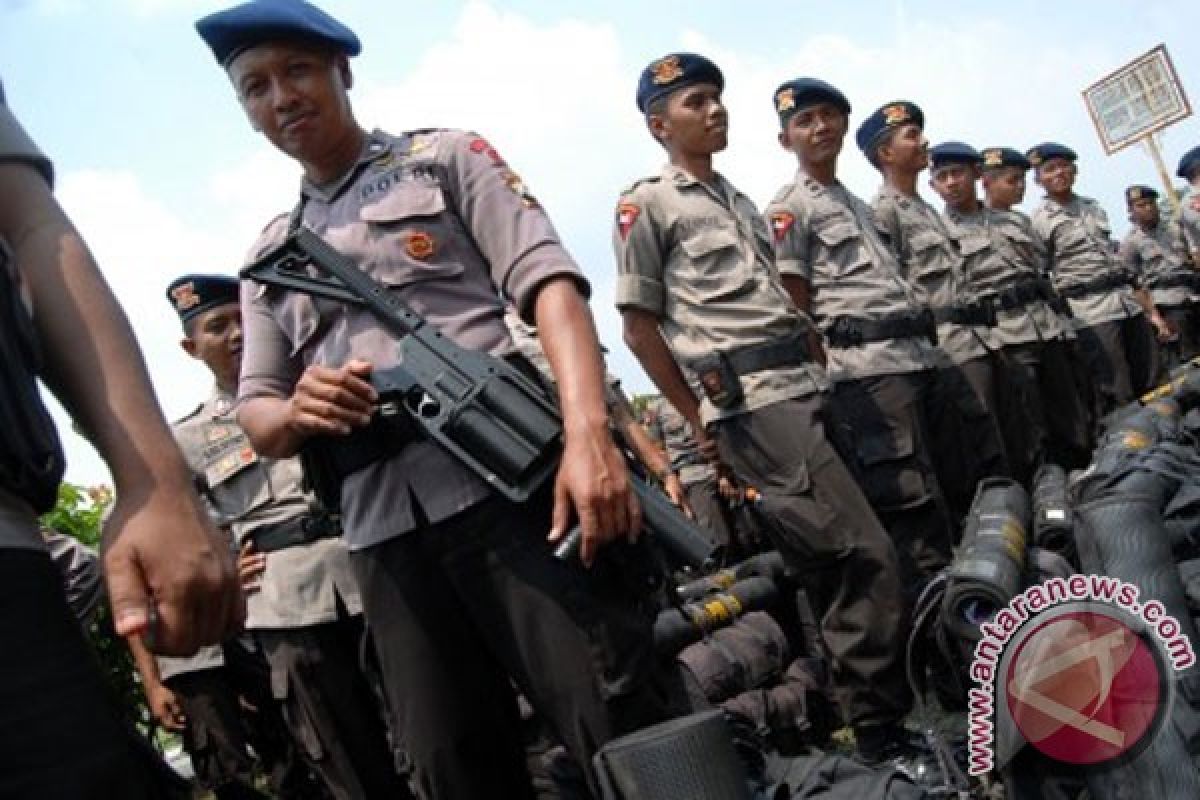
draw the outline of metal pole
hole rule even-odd
[[[1149,134],[1141,140],[1152,156],[1156,166],[1174,215],[1178,217],[1180,210],[1180,200],[1172,183],[1166,167],[1155,134]]]

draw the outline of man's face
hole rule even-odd
[[[878,149],[878,157],[881,163],[907,173],[918,173],[929,164],[928,143],[920,126],[912,123],[908,123],[899,127],[891,133],[889,138]]]
[[[1073,162],[1061,157],[1055,157],[1045,161],[1037,169],[1037,181],[1049,195],[1060,195],[1068,193],[1072,190],[1076,174],[1076,168]]]
[[[283,152],[304,164],[319,160],[344,138],[348,129],[355,126],[347,92],[352,80],[345,56],[308,45],[283,42],[272,42],[255,46],[239,54],[228,66],[227,72],[252,126]]]
[[[1131,221],[1139,225],[1147,227],[1154,227],[1158,225],[1160,216],[1157,200],[1150,198],[1141,198],[1132,202],[1129,207]]]
[[[242,318],[239,304],[235,302],[215,307],[203,312],[190,321],[189,335],[181,343],[189,355],[202,361],[210,368],[219,383],[226,386],[236,385],[240,371],[242,348]]]
[[[966,164],[948,164],[935,169],[930,180],[930,185],[943,200],[948,207],[956,209],[966,207],[976,198],[975,187],[977,172],[974,166]]]
[[[835,161],[840,153],[848,125],[848,119],[841,109],[829,102],[822,102],[802,108],[790,117],[779,135],[779,142],[784,148],[793,152],[806,164],[823,165]]]
[[[1024,169],[1010,166],[987,171],[983,176],[983,186],[990,206],[1007,209],[1019,204],[1023,201],[1026,188],[1026,174]]]
[[[675,91],[667,99],[666,105],[661,114],[651,114],[649,122],[654,135],[670,150],[680,154],[698,156],[710,155],[724,150],[727,145],[728,115],[721,98],[721,90],[713,84],[701,83]]]

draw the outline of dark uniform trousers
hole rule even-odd
[[[939,413],[953,413],[940,407],[935,371],[927,371],[870,377],[834,384],[830,408],[834,442],[895,545],[900,567],[900,577],[910,606],[929,579],[951,562],[953,528],[933,458],[934,432]]]
[[[836,688],[847,722],[859,726],[887,723],[901,719],[911,707],[911,696],[904,677],[903,654],[907,631],[895,550],[853,477],[827,439],[824,424],[824,397],[815,395],[800,399],[788,400],[713,423],[722,460],[733,469],[739,479],[761,490],[770,502],[766,509],[773,518],[769,533],[790,566],[799,571],[821,624],[821,635],[831,658]]]
[[[96,660],[65,600],[61,575],[46,553],[19,549],[0,549],[0,799],[5,800],[42,800],[64,798],[75,800],[146,800],[190,796],[190,792],[130,726],[122,722]]]
[[[934,410],[930,414],[934,466],[951,515],[955,544],[961,534],[961,525],[971,507],[978,482],[987,477],[1010,475],[1010,468],[996,412],[998,408],[995,357],[991,353],[961,364],[936,370],[936,389],[930,395]]]
[[[1079,327],[1077,334],[1084,362],[1092,376],[1096,397],[1096,412],[1097,420],[1130,401],[1153,386],[1157,372],[1157,346],[1152,326],[1144,315]]]
[[[175,675],[165,679],[164,684],[175,693],[187,718],[183,736],[185,750],[190,754],[197,780],[203,787],[210,789],[219,800],[265,800],[267,796],[255,789],[254,762],[247,748],[248,738],[237,691],[233,687],[225,667],[218,666]]]
[[[1053,463],[1070,470],[1084,467],[1090,459],[1092,444],[1091,406],[1078,390],[1066,344],[1057,340],[1004,346],[998,354],[996,383],[998,398],[997,413],[1013,478],[1025,486],[1030,486],[1037,469],[1044,463]]]
[[[713,542],[727,549],[735,539],[734,527],[728,507],[719,492],[716,481],[711,478],[702,481],[690,483],[684,486],[684,492],[695,517],[696,524],[707,534]]]
[[[1168,373],[1200,354],[1200,303],[1174,306],[1158,306],[1160,312],[1178,334],[1173,341],[1162,343],[1160,349],[1160,360],[1163,373]],[[1159,378],[1166,377],[1160,373]]]
[[[350,555],[376,651],[391,718],[396,721],[397,744],[410,758],[414,788],[422,799],[473,800],[490,797],[518,800],[534,797],[520,737],[520,718],[510,677],[587,773],[593,791],[599,794],[590,767],[593,753],[608,740],[684,711],[680,676],[659,674],[652,643],[655,585],[645,545],[609,544],[591,568],[555,559],[545,538],[550,527],[551,487],[547,487],[521,507],[494,496],[440,523],[419,525],[418,529]]]
[[[274,696],[281,704],[284,718],[310,764],[337,800],[363,800],[412,797],[405,783],[398,774],[388,741],[388,734],[370,677],[363,669],[359,656],[364,630],[361,616],[348,616],[340,607],[338,620],[294,629],[261,629],[254,632],[271,667],[271,685]]]

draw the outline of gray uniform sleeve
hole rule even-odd
[[[1179,223],[1186,247],[1195,261],[1200,250],[1200,192],[1191,192],[1182,200]]]
[[[811,231],[807,215],[803,214],[784,202],[776,201],[767,207],[766,214],[773,242],[777,268],[782,276],[796,276],[812,282],[813,268],[809,245]]]
[[[1135,232],[1131,231],[1121,242],[1118,251],[1118,259],[1123,267],[1135,275],[1140,275],[1141,271],[1141,263],[1139,258]]]
[[[243,319],[243,353],[238,392],[239,400],[257,397],[289,397],[303,370],[303,365],[298,355],[294,355],[292,346],[283,330],[274,318],[268,302],[269,294],[280,290],[265,288],[254,282],[242,281],[240,301]],[[250,252],[251,261],[284,238],[287,222],[286,217],[280,217],[267,227]]]
[[[664,278],[666,254],[659,245],[652,206],[646,203],[648,192],[636,188],[623,196],[617,206],[613,237],[613,246],[617,264],[616,305],[619,309],[640,309],[661,317],[665,312],[666,291]]]
[[[0,163],[22,163],[33,167],[42,174],[48,184],[53,185],[53,171],[51,162],[40,151],[8,108],[6,103],[2,84],[0,84]]]
[[[472,134],[459,133],[445,136],[439,158],[447,167],[447,189],[456,211],[481,254],[490,266],[493,282],[513,304],[524,321],[533,322],[532,307],[539,287],[548,279],[564,276],[574,280],[586,298],[591,288],[578,266],[563,246],[549,218],[519,177],[484,139]]]

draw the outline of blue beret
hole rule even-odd
[[[1131,204],[1137,200],[1146,199],[1156,200],[1159,196],[1158,192],[1151,187],[1143,185],[1135,185],[1127,187],[1125,194],[1127,204]]]
[[[1200,145],[1186,152],[1180,160],[1177,171],[1177,176],[1189,181],[1192,175],[1200,166]]]
[[[361,44],[354,32],[322,10],[302,0],[252,0],[228,9],[205,16],[195,23],[196,30],[212,51],[217,61],[223,66],[228,66],[232,59],[246,49],[266,41],[296,39],[314,40],[328,44],[350,56],[358,55],[361,51]]]
[[[869,160],[873,160],[875,148],[881,138],[887,131],[906,124],[914,124],[923,129],[924,125],[924,116],[922,111],[916,104],[906,101],[897,101],[883,105],[863,121],[856,134],[856,143]]]
[[[930,159],[933,170],[949,164],[980,164],[983,160],[981,154],[968,144],[956,141],[947,141],[930,148]]]
[[[1039,168],[1044,161],[1054,158],[1061,158],[1071,162],[1076,161],[1077,155],[1074,151],[1062,144],[1051,142],[1045,142],[1031,148],[1026,152],[1026,156],[1033,168]]]
[[[830,84],[819,79],[805,77],[783,83],[775,91],[773,97],[775,110],[779,116],[781,125],[785,124],[789,118],[799,111],[822,102],[828,102],[835,106],[848,116],[851,112],[850,103],[842,92]]]
[[[239,281],[234,277],[223,275],[188,274],[180,277],[171,282],[166,289],[166,296],[183,323],[210,309],[239,301]]]
[[[643,113],[652,102],[677,90],[700,83],[712,83],[720,89],[724,89],[724,78],[719,68],[710,60],[700,55],[688,53],[675,53],[667,55],[652,62],[642,71],[638,85],[636,99],[638,109]]]
[[[1019,151],[1013,148],[1005,147],[989,147],[981,151],[982,161],[982,166],[985,170],[1006,167],[1017,167],[1023,170],[1028,170],[1031,166],[1029,159]]]

